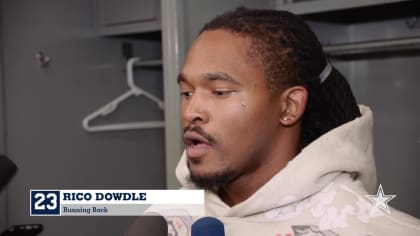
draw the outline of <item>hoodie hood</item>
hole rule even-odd
[[[216,194],[210,191],[206,191],[206,202],[213,211],[217,212],[220,216],[243,217],[260,213],[271,209],[280,207],[300,201],[305,198],[320,191],[335,179],[341,175],[351,175],[352,179],[359,179],[368,192],[374,192],[376,187],[376,170],[374,161],[373,150],[372,131],[373,121],[372,112],[367,106],[359,106],[362,116],[340,126],[326,133],[308,145],[280,171],[256,192],[246,200],[232,207],[227,206]],[[176,174],[178,179],[184,188],[189,189],[195,189],[197,188],[189,179],[190,174],[188,169],[185,151],[176,169]]]

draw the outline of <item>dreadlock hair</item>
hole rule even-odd
[[[256,58],[263,67],[264,72],[270,93],[274,94],[288,87],[299,85],[305,87],[308,92],[308,101],[302,118],[301,139],[300,143],[302,148],[330,130],[356,118],[361,115],[355,99],[350,87],[343,75],[334,68],[325,81],[321,83],[319,75],[328,62],[323,52],[322,47],[316,36],[305,22],[299,17],[286,11],[251,9],[241,7],[217,17],[205,25],[200,32],[222,29],[250,40],[251,44],[247,54],[251,58]]]

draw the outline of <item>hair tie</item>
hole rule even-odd
[[[328,61],[327,63],[323,70],[319,75],[318,77],[320,78],[320,83],[322,83],[327,79],[331,72],[333,68],[332,67],[330,63]]]

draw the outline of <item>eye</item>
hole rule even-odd
[[[212,92],[214,95],[219,96],[227,96],[231,95],[234,91],[230,90],[216,90]]]
[[[192,96],[193,92],[189,91],[183,91],[182,93],[181,91],[181,95],[180,93],[181,97],[186,98],[188,98]]]

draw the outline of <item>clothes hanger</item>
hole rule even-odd
[[[135,129],[139,129],[160,128],[164,127],[164,121],[151,121],[131,122],[93,126],[88,124],[93,120],[99,117],[103,117],[108,115],[113,112],[117,109],[119,104],[133,96],[144,96],[149,99],[156,103],[160,109],[164,110],[164,102],[155,96],[141,88],[137,86],[134,82],[133,73],[134,65],[140,61],[140,59],[136,57],[129,59],[126,64],[127,78],[127,82],[129,90],[119,96],[110,102],[87,116],[83,119],[82,124],[84,129],[89,132],[110,131],[128,130]]]

